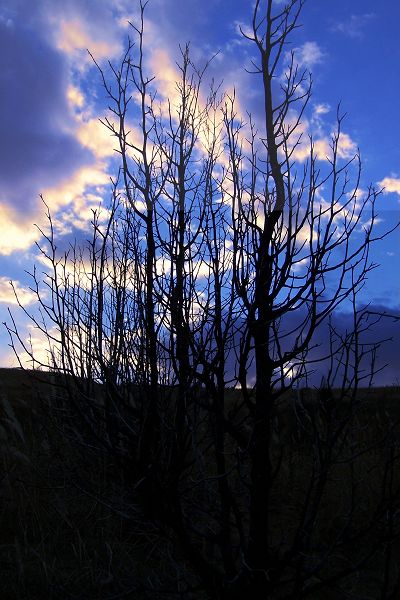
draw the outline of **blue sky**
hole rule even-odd
[[[37,259],[38,234],[32,223],[44,224],[44,211],[39,197],[42,192],[53,214],[60,241],[66,247],[70,238],[84,239],[92,208],[107,198],[108,177],[113,174],[113,142],[97,120],[104,114],[104,96],[97,73],[86,52],[87,47],[102,65],[109,58],[117,62],[128,34],[127,20],[136,17],[135,0],[4,0],[0,9],[0,321],[7,319],[7,307],[14,303],[8,282],[12,278],[25,304],[33,306],[33,298],[27,289],[26,269],[30,269]],[[400,4],[397,0],[388,0],[378,3],[368,0],[337,0],[333,1],[307,0],[300,20],[302,25],[291,40],[299,63],[312,71],[314,84],[307,124],[323,145],[333,127],[338,101],[347,115],[343,128],[349,154],[359,146],[363,162],[362,188],[370,184],[387,187],[378,201],[379,224],[377,229],[379,233],[400,219],[400,131],[398,105],[400,50],[398,29]],[[147,19],[145,31],[148,71],[155,75],[158,87],[166,93],[172,84],[179,43],[191,42],[192,58],[200,65],[217,52],[207,74],[228,88],[236,86],[240,104],[256,115],[261,111],[258,77],[246,73],[245,67],[250,65],[252,49],[241,37],[238,26],[251,22],[252,2],[236,0],[151,0],[146,11]],[[382,266],[370,275],[368,286],[363,292],[366,300],[400,313],[400,281],[398,265],[400,254],[400,235],[399,231],[375,246],[372,258]],[[0,365],[13,364],[3,329],[0,333]],[[18,323],[25,327],[22,317],[17,316]],[[389,333],[398,335],[391,324]]]

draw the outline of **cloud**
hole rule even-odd
[[[68,177],[55,185],[44,189],[43,196],[45,201],[49,206],[52,214],[53,224],[58,234],[63,235],[70,233],[75,229],[87,230],[89,224],[92,218],[92,210],[96,210],[103,203],[109,182],[106,165],[99,162],[94,165],[80,167]],[[0,255],[9,255],[16,251],[27,250],[40,239],[41,235],[34,223],[45,229],[47,225],[44,206],[39,202],[34,210],[25,213],[4,203],[0,203]]]
[[[348,133],[342,132],[339,139],[337,151],[338,158],[348,160],[354,157],[357,152],[357,145]],[[328,136],[313,139],[314,153],[318,160],[326,161],[332,158],[332,138]],[[306,161],[310,156],[310,144],[308,140],[303,139],[293,152],[293,158],[301,162]]]
[[[353,39],[356,38],[360,39],[364,37],[365,30],[369,24],[376,16],[374,13],[365,13],[363,14],[352,14],[346,21],[342,21],[335,23],[332,27],[332,31],[341,33],[342,34]]]
[[[0,15],[0,25],[8,28],[11,29],[14,27],[14,21],[10,18],[8,18],[2,15]]]
[[[326,114],[330,112],[331,108],[329,104],[323,103],[318,103],[320,104],[315,104],[313,108],[314,108],[314,116],[318,116]]]
[[[390,177],[386,177],[377,184],[382,188],[384,188],[383,192],[386,194],[389,193],[396,193],[400,196],[400,178],[394,177],[388,176]]]
[[[323,62],[325,55],[318,44],[314,41],[307,41],[301,46],[294,49],[295,58],[298,64],[309,69],[313,68],[317,64]]]
[[[115,150],[118,146],[118,141],[114,135],[100,122],[98,118],[91,118],[79,126],[77,130],[76,136],[80,143],[91,151],[95,157],[100,159],[115,156]]]
[[[177,68],[167,50],[165,49],[157,48],[151,53],[149,63],[152,73],[154,73],[156,80],[155,85],[158,91],[165,99],[169,99],[171,101],[172,107],[179,105],[180,99],[180,95],[177,88],[176,82],[180,80],[180,75]]]
[[[116,17],[126,13],[128,3],[123,1],[89,0],[84,3],[74,0],[67,3],[55,0],[50,5],[42,0],[24,8],[17,2],[10,1],[10,14],[0,20],[0,83],[2,91],[0,98],[1,125],[0,174],[2,185],[0,192],[0,255],[8,255],[19,250],[27,250],[40,236],[32,223],[45,224],[44,209],[38,196],[42,193],[51,210],[58,233],[66,234],[74,229],[84,229],[91,217],[91,209],[102,202],[106,186],[109,182],[108,161],[115,155],[116,139],[98,120],[98,92],[75,70],[88,46],[98,59],[112,57],[121,51],[121,27]],[[149,48],[157,48],[150,55],[157,74],[161,93],[167,95],[176,94],[175,81],[179,73],[170,55],[168,38],[177,50],[177,44],[171,28],[167,36],[158,25],[148,21],[146,25],[146,42]],[[136,126],[131,126],[130,142],[138,139]],[[163,2],[156,2],[157,7],[164,10]]]
[[[64,18],[59,20],[58,15],[54,20],[54,42],[56,47],[71,58],[80,60],[79,65],[82,70],[92,64],[92,60],[87,51],[88,49],[97,61],[115,58],[121,53],[122,49],[120,42],[115,39],[105,39],[104,32],[100,29],[95,27],[91,27],[89,23],[82,20],[78,16],[70,19]]]
[[[341,132],[338,144],[338,154],[339,158],[346,159],[351,159],[357,152],[357,144],[352,139],[350,135],[344,132]]]
[[[399,385],[400,351],[400,320],[387,316],[374,324],[375,318],[372,313],[368,320],[363,320],[362,325],[371,327],[360,334],[359,343],[363,345],[366,352],[372,343],[379,346],[374,367],[376,371],[383,370],[377,373],[372,384],[376,386],[384,386]],[[329,360],[323,357],[329,356],[330,329],[328,319],[325,319],[316,329],[310,345],[314,348],[309,352],[307,359],[307,369],[309,373],[306,385],[320,387],[322,378],[327,376],[329,368]],[[292,347],[295,337],[298,333],[298,327],[305,315],[304,308],[297,310],[289,311],[282,318],[280,331],[288,335],[281,339],[281,348],[282,354]],[[331,314],[331,325],[338,336],[344,336],[351,333],[354,329],[354,316],[352,312],[346,311],[343,304]],[[381,313],[400,316],[400,306],[391,307],[384,304],[373,303],[367,308],[372,312]],[[366,356],[359,365],[359,374],[366,377],[360,383],[361,387],[368,386],[371,367],[370,356]],[[237,369],[236,359],[233,352],[228,357],[226,369],[228,379]],[[286,364],[285,370],[287,378],[292,378],[301,362],[295,360]],[[345,369],[336,361],[341,357],[337,356],[335,365],[338,369],[334,385],[341,385]],[[248,381],[254,383],[254,363],[248,370]],[[350,361],[355,360],[350,352]],[[305,385],[304,379],[299,385]],[[379,345],[384,339],[388,341]]]
[[[26,305],[31,304],[37,300],[36,294],[27,288],[22,286],[19,281],[13,281],[13,287],[8,277],[0,276],[0,303],[4,303],[8,305],[17,305],[18,303],[17,299],[15,295],[14,289],[16,293],[18,298],[22,305]]]
[[[4,361],[4,366],[9,367],[17,367],[21,365],[27,369],[38,368],[45,369],[52,364],[52,354],[57,355],[59,345],[55,342],[49,339],[36,327],[31,323],[26,326],[22,339],[27,349],[31,351],[32,355],[18,347],[18,359],[13,352],[1,357]],[[60,337],[56,327],[49,328],[49,335],[56,339]],[[33,355],[34,360],[31,359]]]
[[[4,203],[0,203],[0,255],[9,255],[16,251],[29,249],[35,241],[39,239],[40,235],[38,231],[33,225],[34,218],[24,218],[23,214]]]
[[[378,369],[386,366],[383,371],[377,374],[374,381],[374,385],[399,385],[400,379],[400,319],[395,320],[390,317],[386,317],[373,326],[370,331],[362,335],[362,340],[366,343],[375,343],[381,340],[389,340],[381,344],[377,353],[377,360],[375,366]],[[333,323],[337,328],[339,332],[349,331],[353,331],[353,317],[352,313],[338,310],[334,315]],[[371,312],[379,312],[400,317],[400,305],[393,307],[382,304],[373,303],[368,307]],[[364,367],[368,369],[369,365],[365,363]]]
[[[10,0],[8,9],[0,19],[0,134],[2,142],[0,149],[0,255],[6,256],[21,250],[28,250],[40,235],[32,224],[45,225],[44,208],[40,201],[40,193],[44,195],[60,233],[66,233],[74,229],[87,227],[92,208],[102,202],[104,188],[109,182],[107,161],[114,155],[115,139],[97,120],[97,91],[80,74],[76,75],[76,64],[83,60],[79,54],[87,45],[101,59],[120,51],[121,30],[114,20],[117,2],[95,1],[90,0],[86,2],[53,0],[51,5],[42,0],[23,6],[18,1]]]
[[[66,94],[68,83],[68,72],[60,55],[49,47],[47,41],[40,36],[41,31],[32,31],[16,22],[15,28],[11,28],[0,25],[0,87],[2,91],[0,95],[0,136],[1,140],[0,157],[0,179],[2,183],[0,194],[0,202],[3,208],[7,205],[21,215],[34,214],[38,204],[39,193],[44,185],[53,185],[70,174],[81,164],[93,160],[89,152],[83,148],[74,135],[72,118]]]
[[[70,107],[74,109],[83,109],[85,102],[85,98],[81,90],[77,87],[71,84],[67,89],[67,99]]]
[[[109,180],[105,163],[100,162],[91,166],[83,166],[79,168],[68,178],[56,186],[44,190],[44,198],[49,204],[52,210],[54,219],[54,223],[57,228],[59,233],[64,234],[70,232],[73,228],[86,229],[92,217],[92,209],[96,210],[103,201],[103,197],[106,193]]]

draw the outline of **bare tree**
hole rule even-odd
[[[158,550],[177,571],[176,578],[159,577],[159,589],[184,598],[241,599],[245,593],[254,598],[299,599],[318,596],[362,598],[371,564],[376,564],[375,597],[394,598],[400,586],[392,558],[400,530],[396,522],[400,488],[395,468],[399,459],[394,435],[399,423],[393,420],[386,431],[364,434],[366,409],[360,386],[373,380],[378,342],[366,342],[365,334],[382,318],[357,301],[373,265],[368,254],[374,238],[375,204],[380,192],[371,186],[366,193],[360,191],[361,163],[358,153],[347,159],[341,147],[343,115],[338,111],[328,157],[318,157],[313,139],[303,140],[299,129],[311,95],[311,76],[297,66],[295,54],[286,52],[288,38],[297,27],[304,0],[292,0],[279,8],[270,0],[256,0],[250,29],[242,33],[259,53],[253,69],[260,82],[265,109],[262,123],[239,114],[235,97],[212,89],[203,94],[204,73],[191,62],[188,46],[182,49],[175,97],[159,103],[153,78],[145,74],[144,3],[139,26],[131,25],[134,38],[118,66],[98,67],[109,103],[109,116],[102,121],[115,138],[121,166],[112,187],[112,199],[106,219],[94,212],[91,243],[59,257],[50,214],[40,251],[51,267],[44,277],[34,269],[31,278],[41,311],[28,315],[49,341],[50,369],[62,375],[71,408],[69,434],[96,454],[109,457],[118,468],[108,474],[114,486],[121,485],[123,503],[108,499],[106,506],[123,515],[132,533],[158,538]],[[333,316],[341,305],[353,314],[351,331],[336,329]],[[70,477],[100,503],[107,500],[96,492],[71,469]],[[9,327],[13,346],[18,340],[34,361],[35,357],[12,321]],[[319,390],[306,389],[311,375],[321,365],[322,384]],[[130,114],[140,121],[139,139],[131,134]],[[308,159],[301,163],[297,153],[308,143]],[[328,338],[325,347],[318,347],[319,331]],[[368,488],[368,469],[375,474]],[[153,586],[146,592],[156,598]],[[340,497],[336,481],[344,488]],[[137,589],[146,594],[144,582]]]

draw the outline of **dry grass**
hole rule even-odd
[[[0,369],[2,469],[0,523],[0,561],[2,573],[2,599],[31,600],[76,598],[83,600],[117,598],[159,598],[156,590],[160,582],[176,581],[180,571],[179,564],[174,571],[174,555],[168,541],[161,542],[159,532],[153,531],[141,516],[139,509],[125,496],[114,465],[99,453],[72,443],[68,430],[63,428],[62,412],[53,413],[48,407],[62,407],[61,392],[48,383],[38,382],[28,372]],[[392,424],[400,419],[400,395],[398,387],[363,391],[363,406],[354,422],[355,447],[346,445],[331,471],[322,501],[318,526],[313,532],[315,545],[323,552],[328,542],[342,527],[351,502],[350,489],[355,490],[358,511],[352,522],[353,533],[366,525],[381,492],[382,478],[388,447],[381,442]],[[315,467],[315,449],[311,444],[310,413],[294,410],[293,400],[287,397],[277,418],[275,431],[277,447],[283,450],[283,465],[275,487],[275,498],[271,508],[274,526],[273,533],[277,546],[289,545],[296,531],[296,518],[305,503],[307,484]],[[382,567],[382,555],[377,554],[373,563],[358,576],[363,579],[363,587],[375,595],[364,595],[365,600],[379,597],[379,572]],[[338,560],[351,560],[355,548],[350,544]],[[238,395],[232,390],[227,392],[228,403],[234,406]],[[333,591],[320,596],[327,600],[343,597]],[[349,462],[349,453],[357,447],[360,454]],[[143,584],[154,592],[144,592]],[[310,393],[303,402],[312,400]],[[395,484],[400,484],[398,471]],[[396,566],[392,576],[397,577]],[[39,396],[47,400],[41,403]]]

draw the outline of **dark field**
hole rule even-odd
[[[151,527],[123,481],[117,466],[103,453],[79,439],[72,429],[68,405],[62,388],[57,386],[57,380],[44,373],[41,381],[20,370],[1,369],[0,376],[2,465],[0,531],[1,599],[78,598],[82,600],[121,598],[207,599],[203,592],[177,593],[176,586],[167,593],[157,591],[180,578],[183,559],[172,538]],[[302,390],[280,400],[274,420],[272,454],[279,467],[271,499],[271,545],[281,554],[290,548],[296,534],[299,516],[311,501],[308,491],[329,446],[335,452],[320,499],[317,519],[309,533],[313,552],[304,560],[319,563],[340,536],[340,551],[333,552],[322,571],[325,578],[345,564],[356,566],[338,589],[334,583],[309,597],[313,600],[338,600],[345,597],[375,600],[400,597],[382,594],[382,577],[386,569],[387,588],[394,589],[399,576],[400,547],[397,538],[400,511],[398,458],[400,437],[400,390],[396,388],[374,388],[360,391],[344,437],[331,443],[318,391]],[[246,427],[246,415],[234,409],[240,397],[236,390],[226,390],[226,410]],[[239,478],[235,478],[239,509],[246,512],[246,492]],[[390,527],[393,534],[390,544],[377,546],[383,530]],[[205,472],[212,480],[214,465],[204,448]],[[348,408],[344,402],[334,413],[337,420],[348,417]],[[284,584],[277,600],[287,598]],[[237,448],[227,448],[234,458]]]

